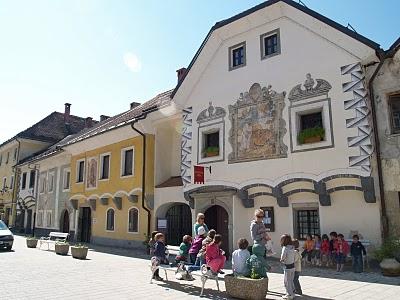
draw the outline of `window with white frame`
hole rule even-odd
[[[48,175],[48,192],[52,193],[54,190],[54,179],[55,175],[54,172],[49,172]]]
[[[139,220],[139,212],[137,208],[131,208],[128,213],[128,232],[132,233],[136,233],[140,230],[138,228]]]
[[[12,175],[10,179],[10,188],[12,191],[14,184],[14,175]]]
[[[6,187],[7,182],[7,178],[5,177],[4,176],[3,181],[2,189],[5,190],[7,186]]]
[[[78,162],[77,160],[76,182],[79,183],[83,183],[84,179],[85,171],[85,160],[79,160]]]
[[[18,148],[15,148],[14,151],[13,160],[16,161],[17,160]]]
[[[22,190],[26,189],[27,175],[27,173],[25,172],[23,172],[22,177],[21,188]]]
[[[6,160],[6,164],[8,164],[9,160],[10,153],[8,152],[7,151]]]
[[[228,49],[229,55],[229,69],[230,71],[244,66],[246,65],[246,41],[241,43],[233,46]]]
[[[64,190],[69,190],[70,188],[70,173],[71,175],[70,169],[64,169],[63,174],[63,190],[66,191]]]
[[[397,95],[393,95],[389,96],[390,121],[391,127],[391,132],[392,134],[396,134],[400,133],[400,94],[395,94]]]
[[[115,213],[114,209],[110,208],[107,210],[106,217],[106,230],[109,231],[114,231],[115,225]]]
[[[109,179],[110,173],[110,154],[108,153],[106,154],[104,154],[100,155],[100,172],[99,176],[100,180],[102,180]]]
[[[50,210],[49,209],[46,213],[46,227],[51,227],[52,225],[52,211]]]
[[[34,188],[36,176],[36,170],[32,170],[30,171],[29,184],[29,188],[32,189]]]
[[[220,161],[224,160],[224,144],[223,140],[224,136],[224,122],[220,122],[218,123],[203,125],[199,126],[198,131],[198,163],[207,163],[215,161]]]
[[[332,119],[331,115],[330,98],[321,100],[290,106],[290,126],[291,138],[292,152],[297,152],[309,150],[317,148],[324,148],[333,147],[333,142]]]
[[[277,29],[276,30],[268,32],[260,36],[261,60],[262,59],[263,59],[271,57],[277,55],[281,53],[280,36],[280,31],[281,30]]]
[[[39,182],[40,187],[39,192],[41,193],[45,193],[46,187],[46,173],[42,173],[44,174],[41,174]]]
[[[130,148],[128,148],[122,149],[121,156],[121,176],[129,176],[133,175],[134,169],[134,148],[132,147]]]

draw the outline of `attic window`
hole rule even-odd
[[[280,33],[279,29],[276,29],[276,30],[268,32],[260,36],[261,55],[261,59],[265,59],[279,54],[281,53],[280,38]]]
[[[229,69],[230,71],[244,66],[246,65],[246,41],[241,43],[233,46],[229,48]]]

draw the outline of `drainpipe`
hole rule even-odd
[[[134,119],[131,123],[131,128],[140,135],[141,135],[143,139],[142,168],[142,201],[141,205],[143,209],[147,212],[147,237],[151,236],[150,235],[151,212],[145,205],[146,177],[146,170],[145,166],[146,160],[146,137],[144,133],[138,129],[134,127],[135,123],[146,118],[148,114],[154,111],[158,110],[158,108],[156,107],[151,107],[151,108],[144,110],[143,111],[142,115],[141,115]]]
[[[386,206],[384,190],[384,184],[383,180],[381,158],[380,147],[380,143],[378,133],[378,124],[376,116],[376,110],[374,96],[373,82],[386,59],[387,55],[383,54],[379,55],[378,52],[378,57],[380,58],[380,62],[375,70],[368,83],[369,91],[371,102],[372,123],[374,130],[373,129],[376,148],[377,165],[379,188],[380,192],[381,214],[383,224],[383,228],[382,236],[384,241],[388,236],[388,223],[386,211]]]

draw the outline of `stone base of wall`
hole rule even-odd
[[[119,239],[115,239],[100,237],[92,236],[91,239],[91,243],[103,246],[132,249],[145,249],[145,247],[141,241],[125,240]]]

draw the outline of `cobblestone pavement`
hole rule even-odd
[[[77,260],[69,256],[58,256],[54,252],[26,248],[24,237],[15,236],[14,252],[0,252],[1,288],[0,299],[103,299],[194,299],[199,297],[201,283],[199,278],[192,282],[180,282],[174,279],[174,274],[170,273],[168,277],[171,281],[149,285],[149,274],[148,261],[143,254],[125,250],[100,247],[90,250],[87,260]],[[305,295],[295,299],[399,299],[400,291],[400,278],[386,278],[377,273],[354,274],[350,272],[338,274],[332,270],[317,268],[308,268],[302,273],[301,282]],[[277,263],[273,263],[274,270],[269,275],[270,281],[268,299],[279,299],[284,291],[282,273]],[[220,284],[222,292],[215,291],[215,282],[206,282],[205,297],[211,299],[227,299],[223,282]]]

